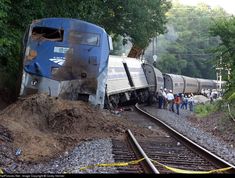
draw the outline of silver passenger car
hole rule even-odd
[[[143,70],[141,61],[138,60],[134,58],[123,57],[121,56],[116,56],[110,55],[109,58],[108,70],[107,87],[107,91],[106,91],[108,96],[115,94],[125,93],[126,92],[140,89],[147,88],[149,87],[146,78],[145,74]]]
[[[168,91],[171,90],[172,90],[173,94],[185,93],[184,92],[184,80],[182,76],[181,75],[171,74],[166,73],[164,74],[163,74],[165,87]]]
[[[108,70],[108,74],[107,83],[106,81],[107,86],[106,91],[108,96],[110,95],[132,90],[132,88],[129,82],[127,74],[123,64],[123,59],[119,56],[114,56],[110,55],[109,58]]]
[[[215,80],[213,80],[215,89],[219,89],[220,87],[223,88],[226,86],[226,81],[220,81],[222,82]]]
[[[161,87],[164,87],[164,81],[163,76],[160,70],[159,70],[153,66],[149,64],[143,64],[143,68],[149,85],[149,90],[154,94],[155,94],[159,91]]]
[[[184,88],[185,86],[184,91],[184,93],[197,93],[199,89],[199,83],[197,79],[195,78],[184,76],[182,76],[184,80],[184,86],[185,84]]]
[[[146,78],[144,71],[142,67],[142,63],[139,59],[133,58],[125,57],[123,63],[123,64],[126,69],[127,75],[131,74],[130,75],[130,79],[129,79],[131,86],[135,88],[135,90],[141,89],[143,88],[147,88],[149,87]],[[133,81],[133,85],[132,83]]]
[[[210,89],[211,90],[216,88],[216,86],[214,82],[213,81],[213,80],[198,78],[197,79],[199,83],[199,86],[198,93],[201,93],[203,89],[204,90]]]

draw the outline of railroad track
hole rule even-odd
[[[116,162],[122,162],[129,163],[128,166],[124,167],[118,167],[117,170],[121,173],[153,173],[158,174],[159,172],[138,143],[136,139],[129,129],[128,131],[127,129],[125,140],[112,140],[113,144],[113,150],[114,158]]]
[[[142,110],[137,106],[139,110],[153,119],[167,134],[157,136],[153,138],[135,138],[131,132],[132,131],[128,131],[128,135],[125,141],[113,140],[113,148],[114,158],[116,162],[129,162],[135,160],[140,160],[141,158],[145,158],[137,164],[131,165],[124,167],[116,168],[121,173],[160,173],[160,174],[177,173],[235,173],[235,167],[212,153],[198,145],[189,139],[185,137],[167,125],[148,113]],[[221,168],[231,168],[227,170]]]

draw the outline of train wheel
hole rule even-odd
[[[114,96],[110,96],[109,99],[109,103],[110,109],[113,109],[114,110],[118,108],[118,106],[120,99],[118,95],[112,95]]]

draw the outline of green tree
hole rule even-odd
[[[9,32],[9,30],[8,21],[11,8],[11,4],[10,0],[1,0],[0,3],[0,8],[1,6],[0,13],[0,87],[1,85],[0,90],[7,90],[8,86],[12,86],[15,81],[14,82],[11,80],[14,75],[15,77],[15,73],[12,73],[12,68],[16,67],[15,66],[15,64],[12,67],[12,62],[13,63],[17,63],[12,61],[14,60],[9,60],[9,56],[11,56],[12,55],[11,50],[14,44],[12,40],[12,36]]]
[[[59,4],[57,0],[43,1],[39,1],[33,5],[37,8],[45,10],[40,12],[48,17],[57,17],[59,16],[64,17],[77,18],[85,20],[99,25],[105,28],[107,32],[116,36],[120,35],[127,38],[134,44],[144,49],[148,44],[151,38],[159,34],[163,33],[165,29],[164,25],[166,22],[166,18],[165,13],[170,9],[171,5],[170,1],[166,0],[101,0],[83,0],[77,1],[71,0],[61,1]],[[33,9],[28,11],[35,13],[31,15],[38,15],[37,10]],[[35,5],[39,3],[39,6]]]
[[[196,6],[186,6],[176,3],[174,3],[172,9],[168,13],[167,33],[158,37],[157,46],[157,53],[159,60],[156,66],[164,72],[173,73],[174,71],[178,74],[194,77],[204,78],[215,79],[215,75],[214,60],[215,56],[212,51],[213,47],[218,46],[219,42],[219,37],[212,37],[209,33],[209,28],[213,23],[215,19],[218,19],[227,15],[222,9],[212,9],[204,4],[200,4]],[[172,68],[177,67],[177,70]],[[182,63],[182,65],[178,64]],[[171,60],[174,59],[175,61]]]
[[[220,19],[215,22],[215,24],[211,27],[211,31],[210,31],[213,36],[219,36],[221,40],[220,44],[216,49],[217,58],[218,60],[222,57],[223,60],[222,63],[224,69],[231,69],[231,74],[229,78],[228,79],[228,86],[226,95],[226,98],[233,98],[235,91],[235,17],[231,17],[231,18],[224,19]],[[227,75],[226,75],[222,78],[227,79]],[[235,101],[234,98],[233,101]]]
[[[136,45],[144,48],[148,44],[151,37],[164,32],[164,23],[166,22],[166,18],[165,14],[172,4],[167,0],[125,0],[127,1],[119,0],[82,0],[78,1],[70,0],[63,1],[53,0],[1,0],[0,3],[0,36],[0,61],[0,77],[1,81],[0,85],[0,89],[4,87],[9,89],[8,91],[16,97],[17,93],[13,91],[16,87],[15,82],[18,78],[21,59],[20,53],[21,49],[21,40],[28,24],[29,24],[35,19],[51,17],[59,17],[76,18],[100,25],[105,28],[107,32],[117,39],[119,35],[126,38],[124,40],[129,40]]]

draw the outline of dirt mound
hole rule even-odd
[[[25,161],[36,162],[50,159],[56,156],[78,144],[78,143],[87,139],[105,137],[115,137],[123,135],[123,133],[130,124],[125,121],[125,123],[118,118],[102,110],[96,109],[87,103],[80,101],[69,101],[60,99],[42,94],[37,94],[19,100],[15,103],[9,106],[0,113],[0,128],[3,132],[7,130],[7,135],[3,138],[9,138],[12,143],[12,147],[13,155],[17,149],[21,149],[21,155],[17,157],[21,161]]]

